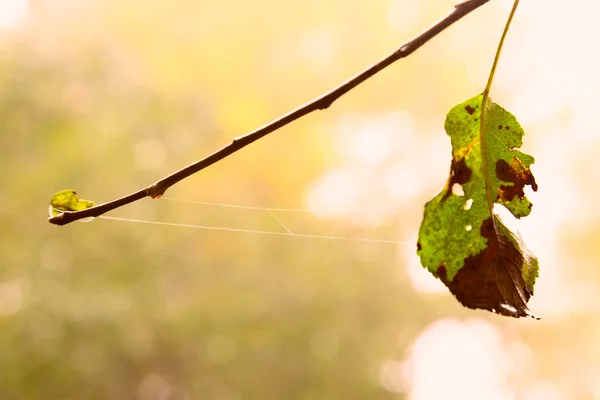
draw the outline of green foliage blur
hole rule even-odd
[[[45,214],[51,194],[70,187],[86,198],[102,202],[137,189],[211,151],[340,80],[348,69],[304,90],[303,83],[311,77],[291,61],[272,76],[266,68],[268,37],[285,28],[283,21],[271,25],[271,32],[256,32],[243,9],[222,16],[227,7],[191,4],[68,3],[65,10],[41,3],[32,5],[31,16],[22,32],[2,32],[2,59],[0,63],[1,187],[1,281],[5,283],[3,298],[19,310],[0,317],[0,399],[178,399],[385,398],[390,397],[378,382],[378,367],[390,346],[394,349],[398,326],[410,310],[404,306],[415,297],[391,278],[397,268],[395,247],[259,236],[128,224],[100,220],[58,228],[47,223]],[[301,204],[304,187],[329,163],[319,132],[309,133],[314,119],[278,133],[280,137],[267,140],[189,180],[180,191],[185,197],[250,204]],[[148,200],[120,211],[119,215],[193,223],[273,229],[271,220],[260,213],[233,213]],[[157,167],[151,162],[136,163],[136,144],[161,143],[167,155],[137,154],[137,158],[163,157],[166,161]],[[353,69],[371,60],[367,54]],[[279,9],[291,17],[297,10]],[[299,15],[291,21],[306,23]]]
[[[393,49],[448,11],[454,2],[378,2],[307,1],[301,2],[250,1],[73,1],[30,1],[25,19],[14,26],[0,28],[0,263],[0,399],[163,399],[420,399],[410,373],[386,375],[389,361],[411,359],[411,345],[427,327],[446,317],[459,322],[475,320],[499,331],[519,372],[511,376],[492,373],[520,391],[533,381],[575,376],[583,359],[593,372],[598,358],[597,318],[583,321],[589,310],[567,317],[568,311],[536,324],[463,308],[447,292],[421,293],[409,278],[407,256],[415,257],[415,241],[425,199],[432,198],[446,178],[450,155],[449,141],[442,128],[447,109],[474,94],[457,49],[468,48],[470,68],[485,75],[495,48],[488,39],[498,37],[504,21],[494,16],[503,8],[487,8],[361,86],[323,112],[315,113],[273,134],[167,191],[166,197],[265,207],[306,208],[314,186],[327,172],[348,167],[358,171],[355,206],[412,204],[376,221],[358,221],[351,213],[327,218],[305,213],[276,214],[292,232],[407,241],[398,245],[312,239],[120,222],[103,219],[57,227],[46,222],[49,198],[59,190],[74,189],[81,197],[101,203],[142,188],[327,90]],[[110,216],[195,225],[276,231],[284,229],[268,212],[147,199],[115,211]],[[417,134],[398,133],[403,145],[378,166],[350,160],[340,148],[340,121],[348,115],[361,115],[370,121],[398,110],[411,114]],[[574,350],[562,346],[573,337],[562,329],[566,321],[582,329]],[[386,175],[392,183],[403,182],[395,192],[411,194],[394,198],[381,188]],[[548,275],[543,255],[540,251],[541,294]],[[551,213],[534,207],[530,220],[547,218]],[[588,387],[565,378],[560,390]],[[430,377],[433,386],[442,378],[460,366]],[[585,269],[591,283],[599,279],[592,269]],[[586,388],[567,398],[585,398]],[[464,351],[450,342],[444,349]],[[588,237],[599,237],[593,225]],[[530,361],[544,354],[544,363]],[[474,370],[486,368],[473,361]],[[585,243],[572,239],[571,247]]]

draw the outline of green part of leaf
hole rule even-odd
[[[77,211],[86,209],[92,207],[96,205],[96,203],[88,200],[80,199],[77,194],[74,190],[63,190],[54,194],[50,202],[50,207],[49,212],[51,216],[55,216],[60,214],[66,211]]]
[[[515,317],[531,315],[526,305],[531,295],[538,273],[538,259],[530,254],[520,239],[511,232],[493,212],[494,202],[503,205],[517,218],[529,215],[532,205],[524,194],[524,187],[529,184],[535,192],[538,187],[529,168],[534,161],[533,157],[517,150],[522,144],[523,129],[513,115],[490,100],[487,105],[483,136],[480,121],[483,95],[479,95],[452,108],[447,116],[445,128],[452,142],[452,158],[449,179],[443,190],[425,206],[417,247],[422,263],[433,275],[441,279],[463,305],[472,308],[480,308]],[[457,194],[459,185],[465,195]]]

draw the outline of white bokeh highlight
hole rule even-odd
[[[511,365],[508,357],[504,350],[502,331],[495,325],[480,318],[471,318],[463,321],[445,318],[432,323],[421,332],[412,345],[402,368],[396,368],[394,372],[402,374],[395,379],[403,381],[408,393],[408,400],[419,400],[459,399],[464,400],[506,400],[516,398],[507,382]]]
[[[28,0],[0,0],[0,29],[8,29],[13,28],[19,25],[26,18],[29,8],[29,4]]]

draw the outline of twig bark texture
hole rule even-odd
[[[168,188],[191,175],[225,158],[253,142],[314,111],[326,109],[339,98],[360,84],[398,60],[408,56],[448,27],[468,14],[489,1],[490,0],[467,0],[456,5],[449,14],[421,34],[409,41],[387,56],[376,62],[335,88],[324,94],[257,129],[245,135],[234,138],[232,142],[208,156],[173,173],[147,187],[123,197],[80,211],[67,211],[49,218],[49,222],[58,225],[64,225],[80,219],[99,216],[107,212],[144,198],[148,197],[156,199],[161,197]]]

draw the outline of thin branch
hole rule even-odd
[[[444,18],[421,34],[406,43],[392,53],[373,64],[337,87],[288,113],[257,129],[243,136],[235,137],[231,143],[206,157],[177,171],[147,187],[123,197],[81,211],[67,211],[49,218],[49,222],[58,225],[64,225],[83,218],[96,217],[110,211],[146,197],[160,198],[168,188],[191,175],[225,158],[253,142],[314,111],[327,109],[336,100],[360,84],[398,60],[408,56],[448,27],[468,14],[489,1],[490,0],[467,0],[454,6],[453,10]]]

